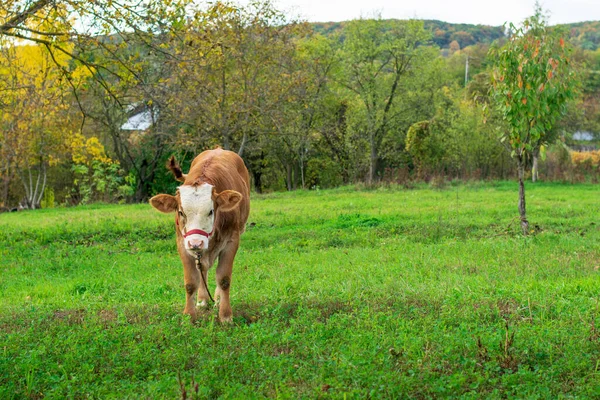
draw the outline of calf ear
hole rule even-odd
[[[160,194],[151,198],[149,201],[153,208],[157,209],[159,211],[164,213],[168,213],[176,211],[178,206],[176,197],[171,195],[165,194]]]
[[[171,156],[166,165],[167,167],[172,173],[177,181],[184,182],[187,176],[187,175],[183,173],[180,166],[177,162],[174,156]]]
[[[224,212],[228,212],[233,210],[240,205],[239,204],[242,199],[242,195],[238,192],[233,190],[226,190],[220,193],[215,194],[215,200],[217,207],[217,209]]]

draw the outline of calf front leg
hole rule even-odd
[[[232,312],[230,304],[230,295],[229,297],[233,263],[239,244],[239,240],[235,240],[228,243],[224,250],[220,254],[216,274],[217,287],[215,291],[215,301],[219,301],[219,320],[224,323],[228,323],[232,322]]]
[[[200,273],[195,264],[195,260],[185,252],[179,251],[184,269],[184,280],[186,295],[186,301],[183,313],[190,315],[192,322],[197,319],[196,300],[196,296],[201,284],[200,279],[201,281]]]

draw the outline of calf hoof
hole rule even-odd
[[[230,309],[220,310],[219,315],[219,321],[224,324],[230,324],[233,322],[232,313],[231,309],[229,308]]]
[[[192,323],[196,322],[198,318],[198,315],[196,311],[194,310],[195,311],[184,310],[183,314],[185,315],[189,315]]]

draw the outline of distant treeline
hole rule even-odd
[[[450,23],[437,20],[424,20],[424,25],[426,29],[432,32],[432,42],[442,49],[449,48],[452,42],[456,41],[461,48],[478,44],[484,44],[488,45],[501,38],[506,37],[504,27],[502,26],[495,26],[475,24],[466,24]],[[557,25],[558,28],[566,30],[571,42],[576,46],[586,50],[596,50],[600,45],[600,21],[589,21],[576,23]],[[328,22],[320,23],[312,23],[315,31],[327,36],[343,33],[343,29],[347,22]],[[399,20],[388,20],[392,23],[398,23]]]

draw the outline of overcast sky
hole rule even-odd
[[[501,25],[507,21],[517,23],[533,13],[535,0],[273,0],[278,8],[314,22],[341,21],[364,17],[372,16],[374,12],[380,12],[383,18],[391,18],[404,19],[410,18],[427,19],[435,19],[448,22],[495,25]],[[550,11],[550,24],[600,20],[600,0],[542,0],[543,8]],[[241,4],[245,4],[248,0],[237,0]]]

